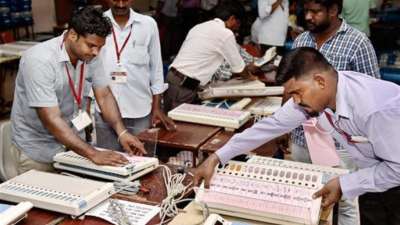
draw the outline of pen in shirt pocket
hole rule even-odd
[[[355,143],[367,143],[369,142],[368,138],[361,136],[351,136],[351,141]]]

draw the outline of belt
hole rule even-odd
[[[173,67],[170,69],[173,74],[182,80],[186,78],[187,77],[189,77],[185,75],[180,72],[174,68]]]
[[[192,90],[196,90],[199,86],[200,85],[200,81],[196,79],[190,77],[183,74],[174,68],[173,67],[170,69],[173,74],[177,77],[181,79],[181,81],[179,85],[187,88]]]

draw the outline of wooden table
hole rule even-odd
[[[158,167],[158,169],[146,175],[140,179],[142,186],[143,187],[149,190],[147,193],[140,192],[136,195],[128,196],[119,194],[112,196],[115,198],[135,202],[151,205],[156,205],[160,203],[166,196],[166,188],[165,188],[162,176],[162,169]],[[62,214],[48,211],[40,209],[34,208],[28,213],[28,217],[18,224],[25,225],[45,225],[62,216],[65,216]],[[76,219],[74,220],[68,217],[61,222],[56,224],[61,225],[110,225],[110,223],[98,218],[87,216],[82,220]],[[148,225],[154,225],[160,222],[158,215],[151,219]],[[184,182],[185,186],[191,182],[192,178],[188,176]],[[176,166],[169,166],[173,172],[176,172]]]
[[[207,155],[211,154],[215,152],[220,148],[226,144],[236,133],[229,131],[221,130],[200,147],[199,152]],[[258,155],[271,157],[276,153],[277,149],[277,145],[275,141],[276,140],[273,140],[269,142],[252,151]]]
[[[223,128],[190,123],[180,122],[175,122],[177,126],[176,131],[168,131],[164,128],[160,128],[157,135],[152,129],[144,131],[137,136],[143,142],[154,142],[157,138],[157,150],[162,150],[174,149],[185,150],[193,152],[193,158],[194,168],[196,165],[196,157],[201,146]]]

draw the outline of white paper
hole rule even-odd
[[[121,204],[126,214],[129,218],[130,223],[136,225],[146,225],[155,215],[159,213],[160,209],[159,207],[155,206],[148,205],[120,200],[114,200]],[[90,216],[98,217],[107,221],[113,224],[118,225],[116,221],[111,217],[108,211],[110,202],[106,201],[91,210],[85,215]]]
[[[83,112],[79,112],[78,116],[77,116],[71,120],[72,123],[77,130],[77,131],[81,131],[88,126],[92,124],[92,121],[90,117],[86,111],[81,111]]]

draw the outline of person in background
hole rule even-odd
[[[252,41],[260,46],[262,56],[270,47],[278,47],[278,54],[283,54],[283,46],[284,46],[287,34],[289,19],[289,0],[258,0],[258,16],[256,20],[253,24],[251,29],[251,33]]]
[[[33,169],[45,171],[53,171],[52,163],[54,155],[67,149],[73,151],[87,158],[97,164],[117,166],[128,163],[127,159],[120,154],[110,151],[100,151],[85,142],[79,135],[82,134],[84,128],[91,124],[91,120],[85,111],[84,93],[89,93],[89,88],[93,88],[95,98],[104,115],[104,119],[118,136],[120,142],[124,150],[130,154],[141,154],[145,153],[143,145],[137,138],[129,133],[124,125],[116,102],[109,88],[110,77],[105,74],[101,59],[97,57],[111,31],[111,25],[108,19],[103,16],[101,11],[88,7],[76,12],[69,23],[69,29],[60,36],[34,46],[25,52],[21,59],[16,82],[14,102],[11,115],[12,137],[12,146],[8,153],[5,167],[9,178]],[[88,82],[93,82],[90,86],[84,85]]]
[[[150,127],[161,123],[169,130],[175,130],[175,125],[172,120],[165,115],[160,106],[160,99],[162,94],[165,90],[160,46],[158,29],[155,20],[150,17],[136,13],[131,8],[133,0],[120,1],[114,0],[108,0],[111,9],[103,14],[110,19],[112,26],[112,33],[107,37],[105,45],[99,57],[103,62],[106,75],[112,79],[111,89],[120,109],[124,124],[130,132],[137,134]],[[122,147],[118,141],[118,135],[104,120],[103,112],[98,110],[96,113],[96,132],[97,146],[104,148],[115,149],[121,151]]]
[[[342,17],[349,25],[357,29],[365,34],[369,37],[370,35],[370,10],[376,8],[376,0],[343,0],[343,4]]]
[[[177,4],[179,0],[160,0],[157,7],[156,14],[156,19],[159,25],[160,29],[160,35],[162,56],[163,60],[169,60],[171,56],[176,55],[180,47],[176,44],[178,41],[180,31],[179,27],[178,10]]]
[[[241,20],[244,16],[244,10],[242,6],[239,2],[235,1],[219,5],[216,10],[216,18],[212,20],[199,24],[190,30],[178,54],[171,65],[167,77],[169,88],[164,95],[164,109],[168,111],[183,103],[191,103],[196,102],[198,89],[210,82],[214,74],[225,59],[230,65],[234,74],[240,76],[251,79],[256,79],[251,73],[258,69],[252,64],[247,66],[240,55],[234,33],[240,28]]]

